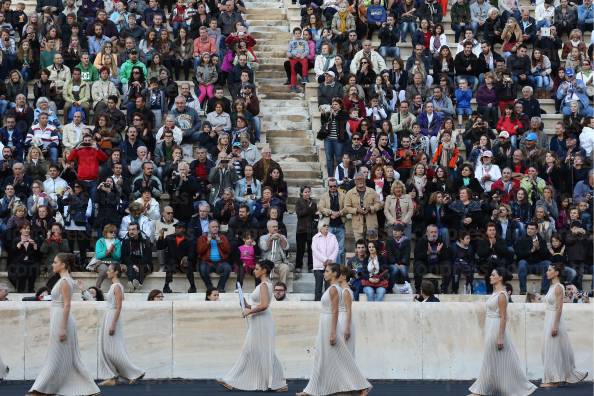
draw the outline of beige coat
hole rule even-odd
[[[370,208],[370,210],[366,215],[358,214],[357,210],[360,206],[359,194],[356,189],[356,186],[345,194],[345,212],[352,215],[352,226],[353,232],[360,233],[364,233],[366,224],[368,230],[378,228],[377,212],[382,209],[382,202],[380,202],[379,197],[375,190],[368,187],[367,186],[363,201],[364,206]]]
[[[332,213],[330,201],[330,196],[328,191],[322,195],[318,204],[318,209],[321,214],[325,217],[329,218]],[[345,193],[338,191],[339,199],[339,206],[340,210],[339,212],[341,216],[343,223],[346,223],[347,219],[346,218],[346,212],[344,206]]]
[[[406,225],[411,224],[414,208],[412,200],[408,194],[403,194],[400,198],[400,205],[402,213],[401,216],[401,222]],[[385,198],[384,212],[386,219],[386,225],[390,225],[395,224],[396,218],[396,211],[395,213],[396,205],[396,196],[392,194]]]

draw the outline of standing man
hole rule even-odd
[[[346,193],[344,201],[344,209],[346,213],[352,215],[352,227],[355,240],[364,239],[368,230],[373,230],[378,231],[378,225],[377,212],[381,210],[383,206],[379,199],[378,195],[374,189],[367,187],[365,177],[362,173],[359,172],[354,175],[355,187]]]

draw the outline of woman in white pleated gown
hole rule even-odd
[[[321,298],[321,311],[314,357],[313,373],[304,391],[296,395],[301,396],[320,396],[338,393],[358,392],[362,396],[367,395],[372,386],[363,375],[357,365],[344,340],[344,329],[339,326],[338,322],[340,301],[342,297],[342,290],[338,285],[338,279],[340,275],[340,264],[329,264],[325,266],[324,279],[330,285]]]
[[[100,345],[99,346],[99,368],[100,378],[108,378],[99,384],[102,386],[111,386],[116,385],[119,377],[126,379],[131,384],[135,383],[144,376],[145,372],[132,363],[128,355],[123,331],[123,327],[121,317],[122,304],[124,299],[124,288],[120,281],[121,267],[119,264],[110,264],[105,275],[113,282],[105,298],[106,304],[105,314],[99,334]]]
[[[341,274],[339,278],[339,285],[342,289],[342,298],[340,299],[339,310],[338,327],[343,329],[342,333],[344,336],[345,342],[354,359],[355,357],[355,350],[356,340],[355,327],[352,318],[352,303],[354,300],[354,294],[348,283],[352,275],[352,271],[347,265],[341,265]]]
[[[562,264],[551,264],[546,273],[551,285],[544,299],[545,307],[544,334],[544,340],[542,354],[544,368],[544,372],[541,387],[546,388],[555,387],[565,383],[576,383],[582,381],[587,377],[588,373],[579,371],[575,369],[574,355],[565,324],[562,319],[563,299],[565,290],[559,279],[560,274],[563,274],[564,268]]]
[[[224,378],[218,381],[229,390],[236,389],[246,391],[269,391],[286,392],[288,388],[285,380],[282,366],[275,352],[275,324],[269,307],[273,291],[269,276],[274,267],[273,263],[267,260],[263,260],[256,264],[254,271],[254,276],[261,281],[260,283],[250,295],[250,303],[246,302],[243,314],[247,319],[247,325],[248,329],[242,351],[236,363]]]
[[[60,279],[53,287],[51,293],[52,299],[50,311],[50,331],[48,351],[43,367],[30,390],[28,395],[46,394],[68,396],[95,395],[101,392],[82,363],[76,332],[76,324],[71,312],[71,297],[76,284],[70,275],[69,271],[74,265],[74,255],[67,253],[59,253],[54,259],[52,266],[53,273],[60,275]]]
[[[9,370],[8,366],[5,365],[0,356],[0,381],[4,379],[8,374]]]
[[[485,337],[485,348],[482,365],[479,376],[469,389],[473,395],[524,396],[532,394],[537,389],[535,385],[529,382],[507,329],[507,297],[505,283],[511,280],[511,274],[503,268],[493,270],[490,276],[490,282],[493,286],[494,292],[486,302]]]

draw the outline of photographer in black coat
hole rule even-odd
[[[121,264],[126,266],[127,270],[127,275],[128,281],[133,283],[134,287],[141,288],[146,273],[152,272],[152,248],[150,240],[150,236],[143,234],[138,223],[133,222],[128,225],[127,233],[122,240],[121,257]]]
[[[165,248],[165,260],[166,276],[165,285],[163,289],[163,293],[172,293],[169,283],[173,282],[173,273],[178,272],[178,269],[185,273],[190,285],[188,293],[196,293],[196,287],[194,277],[195,255],[196,250],[194,241],[186,235],[186,223],[179,221],[174,226],[175,230],[175,234],[164,237],[164,229],[157,240],[157,248],[161,250]]]

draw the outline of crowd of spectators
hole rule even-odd
[[[77,269],[97,272],[96,289],[100,291],[107,266],[114,261],[125,266],[130,290],[140,290],[148,273],[165,272],[162,292],[170,293],[174,273],[184,273],[194,293],[196,271],[209,290],[224,292],[232,271],[241,284],[259,258],[274,262],[274,278],[286,286],[293,271],[313,270],[318,298],[324,285],[320,271],[328,261],[349,262],[357,274],[352,287],[373,302],[407,283],[413,254],[414,289],[421,294],[423,277],[430,272],[441,276],[441,293],[459,292],[461,276],[465,292],[475,292],[474,274],[504,264],[519,273],[521,293],[525,293],[528,272],[542,274],[548,262],[561,260],[567,264],[567,281],[582,289],[582,275],[591,270],[594,124],[592,117],[592,45],[584,43],[580,29],[593,29],[591,0],[575,5],[563,0],[551,13],[549,0],[537,6],[535,16],[513,2],[502,2],[497,9],[481,0],[469,4],[461,0],[452,5],[416,0],[358,2],[356,8],[345,2],[302,1],[302,28],[295,29],[287,50],[287,85],[296,93],[314,71],[323,123],[317,136],[325,142],[329,191],[314,199],[310,187],[302,186],[294,208],[298,219],[294,260],[284,219],[290,197],[283,171],[268,146],[258,147],[262,125],[254,74],[263,61],[254,54],[255,38],[248,32],[243,1],[170,1],[38,0],[36,11],[26,15],[23,4],[5,0],[0,10],[0,117],[1,242],[8,255],[8,278],[18,292],[33,292],[36,280],[58,252],[77,252]],[[550,140],[545,132],[539,98],[551,98],[562,115]],[[441,19],[450,11],[456,41],[449,44]],[[404,60],[397,45],[411,35],[413,54]],[[356,252],[346,252],[346,238],[354,238]],[[372,42],[377,34],[380,44],[376,52]],[[216,288],[211,281],[212,272],[218,275]]]
[[[381,300],[386,292],[407,290],[409,272],[414,275],[414,290],[419,293],[426,274],[438,274],[440,293],[476,292],[475,272],[485,276],[487,292],[489,270],[503,264],[518,274],[521,294],[526,294],[528,274],[542,275],[541,293],[549,288],[544,274],[551,261],[566,263],[565,281],[581,290],[583,273],[592,273],[592,215],[594,176],[592,165],[594,137],[594,77],[591,66],[594,44],[584,42],[583,31],[592,32],[594,13],[591,1],[538,1],[534,12],[515,1],[500,1],[497,7],[483,0],[446,2],[425,0],[355,3],[303,0],[301,28],[294,28],[288,51],[290,90],[301,91],[297,82],[308,83],[307,75],[294,59],[307,59],[317,78],[317,100],[322,122],[316,137],[324,142],[329,190],[319,198],[318,209],[330,227],[313,238],[314,272],[319,271],[326,257],[316,260],[318,245],[325,249],[335,235],[338,261],[345,260],[345,231],[349,222],[356,244],[355,256],[347,260],[358,275],[352,283],[356,296],[363,291],[369,300]],[[546,131],[543,107],[559,116]],[[412,40],[412,56],[401,58],[401,53],[409,34]],[[446,35],[442,19],[449,11],[453,33]],[[322,290],[321,282],[316,282],[316,297]]]

